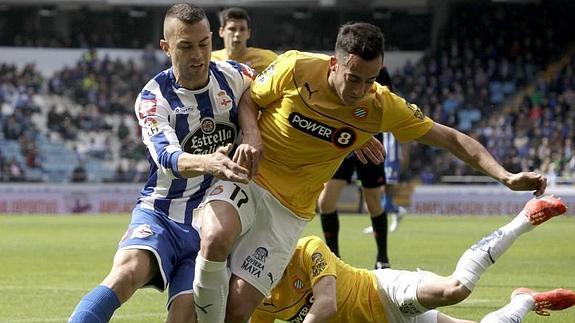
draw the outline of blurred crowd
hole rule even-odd
[[[575,172],[574,137],[575,105],[575,58],[568,46],[572,40],[561,32],[568,20],[555,19],[549,12],[530,6],[478,6],[471,9],[467,5],[452,8],[449,21],[434,48],[428,50],[420,62],[408,64],[393,76],[394,88],[410,101],[419,105],[424,113],[438,122],[452,126],[476,138],[510,171],[537,170],[547,174],[552,181],[558,177],[572,177]],[[166,62],[157,58],[152,49],[146,48],[139,62],[115,60],[100,56],[96,50],[87,50],[81,60],[44,80],[33,64],[19,70],[13,65],[0,64],[0,124],[2,128],[0,151],[0,181],[41,180],[47,177],[37,176],[49,171],[49,159],[43,158],[41,147],[48,144],[65,146],[74,153],[74,168],[68,180],[77,181],[90,180],[86,172],[105,168],[113,170],[101,181],[140,181],[146,178],[147,162],[133,114],[133,100],[147,80],[166,67]],[[445,175],[480,175],[443,151],[411,143],[409,163],[402,177],[435,184]],[[39,105],[38,96],[53,99],[40,101],[46,104]],[[100,161],[105,167],[94,167]],[[85,165],[92,165],[92,169],[86,170]]]

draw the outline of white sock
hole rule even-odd
[[[519,294],[511,299],[510,303],[496,311],[488,314],[481,321],[481,323],[518,323],[522,322],[527,313],[534,308],[535,301],[530,295],[526,294]]]
[[[458,261],[453,277],[457,279],[471,291],[473,290],[481,275],[491,265],[507,250],[520,235],[533,229],[533,225],[529,221],[523,212],[518,215],[510,222],[482,239],[466,251]]]
[[[229,288],[229,280],[230,276],[227,269],[227,262],[218,262],[208,261],[199,254],[196,258],[195,276],[193,289],[194,291],[194,300],[196,307],[197,318],[199,323],[223,323],[225,318],[227,300]]]

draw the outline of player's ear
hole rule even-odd
[[[165,54],[169,57],[170,56],[169,51],[169,46],[168,42],[164,39],[161,39],[160,42],[160,47]]]
[[[337,63],[337,60],[335,56],[331,56],[330,59],[329,66],[330,70],[335,72],[336,67]]]
[[[222,26],[223,27],[219,27],[219,37],[222,38],[224,37],[224,27]]]

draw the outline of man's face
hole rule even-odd
[[[353,54],[349,54],[340,58],[332,57],[330,63],[330,69],[329,82],[341,100],[345,105],[352,106],[358,103],[366,94],[370,89],[375,81],[383,64],[381,56],[369,61],[365,60],[358,56]]]
[[[247,21],[243,19],[228,19],[224,27],[220,27],[219,32],[219,36],[224,40],[224,44],[225,48],[234,52],[240,52],[247,48],[247,42],[250,37],[250,30]]]
[[[197,89],[206,85],[208,81],[209,63],[211,58],[212,42],[210,29],[207,19],[191,24],[186,23],[176,18],[169,18],[164,25],[165,33],[165,39],[160,40],[160,46],[166,54],[170,57],[173,67],[177,82],[188,89]]]

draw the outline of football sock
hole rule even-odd
[[[121,304],[117,296],[113,290],[103,285],[99,285],[85,295],[76,307],[69,319],[68,323],[104,323],[110,320],[115,310],[120,307]]]
[[[511,222],[495,231],[482,239],[477,243],[469,248],[462,256],[457,264],[456,269],[453,276],[457,279],[471,291],[474,289],[475,285],[479,279],[481,274],[501,256],[513,243],[520,235],[531,230],[534,226],[530,223],[522,212],[511,221]]]
[[[388,221],[386,212],[385,211],[375,217],[371,217],[371,219],[373,230],[373,234],[376,242],[377,248],[377,261],[388,263],[387,247]]]
[[[338,239],[339,229],[339,223],[338,212],[336,211],[331,213],[321,214],[321,222],[324,235],[326,243],[330,249],[335,255],[339,257]]]
[[[388,193],[386,193],[383,197],[383,207],[385,212],[392,213],[397,212],[397,205],[396,207],[393,201],[393,195]]]
[[[229,276],[227,268],[227,261],[221,262],[216,262],[207,260],[198,254],[196,258],[195,277],[193,286],[194,294],[194,302],[196,305],[197,320],[200,322],[219,323],[224,322],[226,310],[226,305],[229,288]]]
[[[505,306],[500,309],[485,316],[481,321],[481,323],[517,323],[521,322],[528,312],[532,310],[534,306],[535,301],[530,295],[526,294],[521,294],[512,298],[510,302]]]

